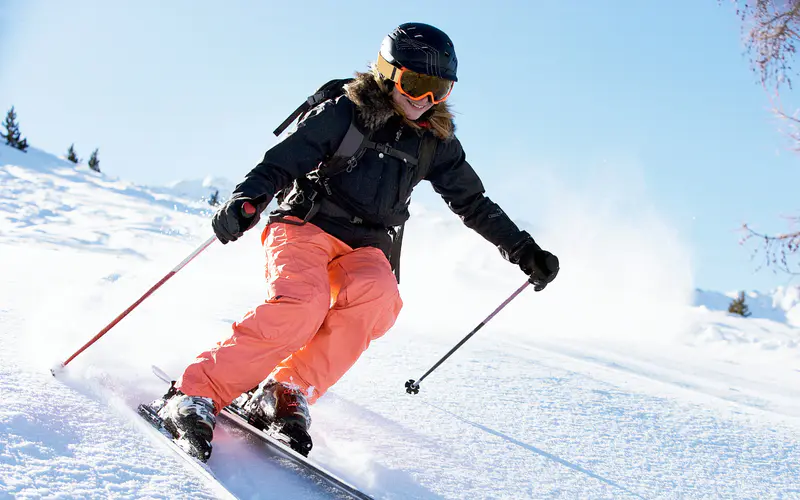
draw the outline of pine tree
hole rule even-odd
[[[745,296],[743,291],[739,293],[738,298],[734,299],[729,306],[728,311],[730,313],[739,315],[745,317],[749,317],[751,314],[748,307],[745,302]]]
[[[211,196],[208,201],[208,203],[212,206],[218,206],[220,202],[219,201],[219,190],[216,190]]]
[[[92,153],[89,160],[88,164],[89,168],[97,172],[101,172],[99,167],[100,163],[98,159],[98,155],[99,149],[95,149]]]
[[[69,148],[67,154],[67,160],[68,160],[76,164],[80,163],[81,161],[78,157],[76,152],[74,148],[74,142]]]
[[[19,130],[19,125],[17,122],[17,117],[14,106],[7,113],[3,126],[6,130],[6,134],[0,133],[0,137],[6,140],[6,144],[10,146],[18,149],[24,152],[28,148],[27,139],[21,138],[21,134]]]
[[[0,137],[6,140],[6,144],[11,146],[16,147],[19,134],[18,125],[16,122],[17,117],[14,106],[7,113],[3,126],[6,130],[6,134],[0,133]]]

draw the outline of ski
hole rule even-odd
[[[374,500],[372,497],[362,492],[355,487],[319,465],[315,464],[305,456],[292,448],[291,438],[273,429],[262,430],[252,425],[244,411],[238,403],[239,399],[224,409],[220,413],[224,420],[255,436],[268,446],[270,452],[275,455],[287,460],[311,476],[340,492],[359,500]],[[178,449],[189,459],[203,466],[210,471],[207,466],[194,459],[184,450],[175,443],[168,431],[164,428],[165,436],[169,437],[172,444]],[[153,373],[160,379],[166,383],[172,383],[172,379],[162,370],[153,365]]]
[[[166,428],[163,421],[158,415],[156,410],[149,405],[145,404],[140,404],[138,408],[138,413],[161,437],[165,438],[165,442],[175,453],[179,457],[188,465],[192,468],[194,472],[204,480],[220,498],[235,500],[238,498],[228,490],[207,465],[189,454],[186,449],[180,446],[174,439],[172,435]]]

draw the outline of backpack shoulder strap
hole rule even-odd
[[[350,124],[339,146],[332,156],[322,164],[318,171],[319,176],[328,178],[333,177],[347,170],[355,167],[358,159],[369,142],[369,134],[365,135],[356,124],[355,110]]]
[[[416,184],[425,178],[430,170],[439,140],[431,133],[426,133],[421,140],[417,157],[417,165],[414,184]],[[392,244],[390,251],[389,259],[391,267],[398,283],[400,283],[400,255],[404,231],[405,222],[394,229]]]
[[[429,172],[433,162],[434,157],[439,141],[432,133],[425,133],[420,144],[418,155],[418,160],[416,176],[416,181],[419,182],[425,179]]]
[[[324,164],[318,173],[321,177],[332,177],[354,168],[366,149],[372,149],[399,159],[412,166],[416,166],[416,182],[423,180],[429,172],[439,140],[431,133],[424,134],[419,147],[418,154],[414,156],[398,150],[386,144],[376,143],[371,140],[371,133],[365,135],[356,123],[356,118],[354,113],[347,131],[335,153]]]
[[[274,135],[278,136],[291,125],[292,122],[302,116],[315,106],[327,100],[342,94],[344,85],[353,81],[353,78],[345,79],[334,79],[321,86],[317,91],[309,97],[273,131]]]

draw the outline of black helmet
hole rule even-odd
[[[428,24],[411,22],[400,25],[391,33],[385,37],[381,45],[380,54],[386,61],[397,67],[402,66],[416,72],[442,78],[453,81],[457,81],[457,59],[452,41],[444,32]]]

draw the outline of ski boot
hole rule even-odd
[[[268,433],[302,455],[307,457],[312,447],[312,441],[308,431],[311,422],[306,395],[296,386],[282,383],[272,380],[267,380],[259,386],[244,405],[243,409],[247,415],[248,421],[254,426]]]
[[[197,396],[187,396],[176,389],[174,380],[169,390],[162,398],[151,405],[158,412],[158,416],[163,420],[164,426],[173,436],[177,444],[194,457],[204,462],[209,459],[212,449],[211,443],[216,422],[214,402],[209,398]]]

